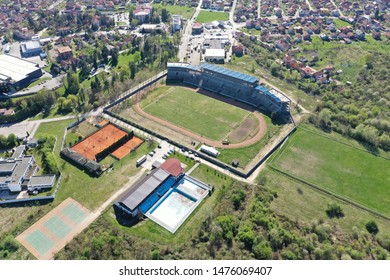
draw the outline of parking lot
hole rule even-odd
[[[151,171],[153,163],[157,160],[166,158],[169,155],[170,151],[169,153],[170,150],[173,151],[174,147],[167,142],[166,141],[162,141],[154,151],[155,152],[152,152],[147,155],[147,159],[141,166]]]

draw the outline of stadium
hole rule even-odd
[[[222,95],[226,96],[245,103],[260,109],[263,109],[270,113],[275,113],[282,116],[289,116],[291,102],[289,98],[274,89],[267,89],[259,84],[259,79],[255,77],[218,66],[206,63],[195,66],[185,63],[168,63],[167,67],[168,69],[167,80],[171,80],[178,81]]]
[[[259,78],[217,66],[205,63],[195,66],[185,63],[168,63],[167,69],[162,76],[157,77],[146,86],[136,88],[105,110],[108,114],[161,139],[167,139],[184,150],[190,149],[194,153],[204,156],[225,168],[233,166],[234,171],[248,173],[267,152],[275,141],[285,134],[289,132],[293,125],[290,113],[290,99],[275,89],[268,89],[259,84]],[[201,149],[202,145],[207,146],[216,151],[212,155]],[[157,83],[162,77],[166,77],[166,83]],[[130,97],[130,102],[122,102]]]

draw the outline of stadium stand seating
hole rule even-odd
[[[185,63],[168,63],[167,67],[168,69],[167,79],[179,81],[191,85],[249,104],[255,107],[264,109],[272,113],[276,113],[282,115],[289,115],[290,107],[290,99],[274,89],[267,89],[259,84],[259,78],[211,64],[205,63],[195,66]]]

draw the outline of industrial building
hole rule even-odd
[[[47,175],[41,176],[35,176],[38,169],[35,165],[36,162],[34,157],[25,155],[24,152],[26,147],[22,145],[18,146],[10,158],[2,159],[0,161],[0,191],[19,192],[23,190],[34,191],[39,191],[45,189],[50,189],[54,184],[56,177],[54,174]]]
[[[44,52],[38,40],[32,40],[34,41],[29,41],[21,43],[20,45],[20,49],[22,57],[29,57],[38,56],[42,53]]]
[[[225,57],[225,50],[223,49],[206,49],[204,55],[204,60],[208,62],[220,63],[224,63]]]
[[[13,56],[7,55],[0,55],[0,93],[4,93],[13,91],[17,91],[24,87],[28,86],[32,82],[40,78],[43,74],[38,64],[22,59]]]
[[[195,66],[185,63],[168,63],[167,67],[168,69],[167,79],[181,82],[207,90],[236,100],[267,111],[271,113],[275,113],[281,115],[289,115],[291,102],[289,98],[275,89],[269,89],[259,84],[259,78],[218,66],[206,63]]]

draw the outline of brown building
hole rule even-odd
[[[72,57],[73,57],[72,49],[70,47],[66,46],[58,48],[58,58],[61,60],[66,60]]]

